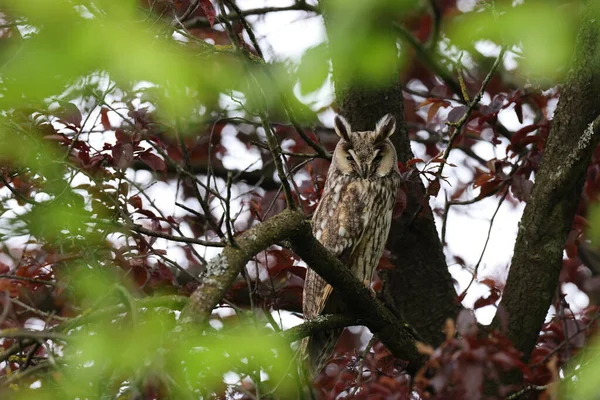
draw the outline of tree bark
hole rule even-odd
[[[588,165],[599,138],[600,90],[600,65],[599,24],[589,12],[584,12],[572,66],[562,90],[559,102],[535,181],[530,199],[524,210],[517,237],[510,270],[500,306],[505,310],[508,320],[508,336],[516,347],[524,353],[524,358],[528,359],[533,349],[557,288],[562,262],[564,246],[579,204]],[[494,321],[497,327],[500,323],[498,315]]]
[[[313,269],[338,291],[350,311],[351,316],[359,323],[363,323],[373,332],[377,334],[380,339],[395,356],[407,362],[406,370],[413,375],[424,365],[426,357],[418,351],[417,340],[421,340],[410,325],[396,316],[379,301],[372,297],[368,289],[330,252],[312,236],[310,223],[306,221],[303,212],[287,210],[255,226],[235,238],[235,244],[229,243],[223,249],[222,253],[212,259],[201,278],[201,284],[192,294],[188,302],[183,308],[177,329],[206,323],[215,307],[222,299],[244,267],[257,253],[276,243],[287,240],[298,255]]]
[[[440,344],[444,339],[442,328],[447,318],[455,318],[460,307],[456,302],[456,295],[435,225],[428,203],[413,222],[412,217],[423,201],[425,191],[422,183],[418,178],[416,182],[407,182],[407,208],[401,217],[393,221],[387,247],[391,252],[394,269],[379,272],[385,283],[383,296],[387,304],[399,311],[427,342],[435,346]],[[413,157],[403,112],[402,88],[399,79],[399,68],[391,68],[392,73],[382,82],[370,83],[361,78],[347,75],[348,67],[344,64],[349,50],[357,52],[349,58],[361,59],[361,47],[348,42],[353,36],[339,37],[331,33],[340,17],[334,10],[323,7],[325,23],[329,34],[329,44],[332,60],[337,104],[340,112],[350,123],[353,130],[372,130],[383,115],[390,113],[397,119],[397,131],[391,138],[397,150],[399,161],[405,162]],[[398,59],[397,43],[392,26],[392,18],[372,18],[371,34],[377,29],[378,47],[394,54],[391,58]],[[370,22],[360,21],[365,24]]]

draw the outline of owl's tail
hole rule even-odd
[[[300,348],[300,355],[302,362],[307,362],[312,376],[316,376],[318,374],[326,367],[327,363],[334,354],[335,347],[342,333],[344,328],[333,329],[314,333],[309,337],[303,339]]]
[[[319,315],[324,314],[345,314],[345,306],[338,293],[334,292],[332,286],[330,285],[312,269],[308,269],[303,294],[303,311],[305,318],[314,318]],[[342,333],[343,327],[325,331],[315,332],[303,340],[300,347],[300,357],[305,363],[308,359],[308,365],[311,375],[314,376],[320,372],[325,367],[327,362],[333,354],[337,342]]]

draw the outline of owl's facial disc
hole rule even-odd
[[[361,147],[356,151],[351,144],[345,143],[333,154],[337,164],[342,173],[346,175],[354,175],[359,178],[366,179],[373,179],[382,177],[388,175],[391,170],[391,163],[385,161],[391,155],[386,143],[378,144],[375,146],[367,146]]]

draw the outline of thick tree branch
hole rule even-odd
[[[360,320],[378,337],[395,356],[408,362],[407,371],[413,375],[423,364],[426,357],[418,352],[416,344],[421,338],[417,337],[411,326],[400,320],[380,301],[372,297],[371,293],[364,285],[356,279],[348,269],[311,234],[309,222],[304,222],[304,228],[297,230],[297,234],[291,238],[293,249],[306,263],[338,291],[351,315]]]
[[[189,302],[182,311],[182,323],[192,322],[201,323],[206,321],[215,307],[223,298],[225,294],[246,265],[257,253],[278,242],[296,234],[305,218],[302,212],[287,210],[252,228],[235,238],[236,246],[229,244],[223,248],[223,252],[210,261],[201,279],[202,283],[191,296]]]
[[[401,321],[379,301],[373,298],[367,288],[353,276],[349,270],[331,253],[320,244],[311,233],[310,224],[301,212],[287,210],[248,230],[236,239],[236,246],[227,245],[221,254],[210,261],[204,274],[201,278],[202,284],[192,294],[188,303],[182,310],[181,324],[206,322],[213,310],[245,266],[255,254],[275,243],[288,239],[296,253],[340,293],[354,320],[360,320],[382,341],[393,354],[409,363],[407,370],[413,374],[423,364],[425,357],[417,351],[416,342],[419,338],[415,337],[414,330],[407,324]]]
[[[315,318],[308,320],[301,324],[282,332],[282,334],[288,341],[293,342],[309,336],[315,332],[324,331],[337,328],[341,328],[354,325],[363,325],[360,321],[350,316],[344,315],[320,315]]]
[[[589,12],[585,12],[577,41],[574,60],[561,94],[560,99],[529,201],[525,208],[519,229],[510,271],[500,306],[504,308],[508,317],[508,336],[527,359],[535,345],[539,332],[556,291],[562,265],[563,249],[577,209],[591,156],[600,139],[600,62],[600,22]],[[499,325],[498,316],[494,322]]]

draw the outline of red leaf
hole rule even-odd
[[[492,292],[486,297],[481,297],[475,301],[473,309],[478,309],[486,306],[495,304],[496,302],[499,298],[499,292],[492,290]]]
[[[520,143],[527,134],[534,131],[538,129],[540,127],[536,124],[534,124],[522,128],[516,132],[514,134],[511,138],[511,144],[514,146]]]
[[[132,140],[130,136],[121,129],[119,128],[120,129],[116,129],[115,134],[117,142],[123,142],[132,143]]]
[[[511,191],[514,196],[520,201],[527,202],[530,196],[533,185],[532,181],[524,177],[524,176],[520,174],[513,177],[513,182],[511,186]]]
[[[415,158],[408,160],[406,163],[406,167],[408,167],[409,168],[418,163],[424,163],[424,160],[423,160],[419,158]]]
[[[537,143],[535,144],[543,142],[543,137],[535,135],[533,136],[527,136],[520,141],[520,145],[523,146],[527,146],[528,144]]]
[[[156,216],[152,211],[148,210],[141,209],[137,209],[136,212],[140,214],[144,215],[149,218],[152,219],[156,218]]]
[[[443,106],[444,106],[444,102],[434,102],[430,107],[428,111],[427,118],[427,122],[431,122],[431,121],[435,116],[440,108]]]
[[[119,142],[112,148],[112,155],[114,160],[114,164],[117,168],[122,169],[128,168],[133,160],[133,146],[131,143]]]
[[[216,13],[214,8],[210,0],[201,0],[200,5],[204,12],[208,20],[211,27],[212,28],[214,24]]]
[[[7,264],[0,262],[0,272],[1,274],[5,274],[9,272],[10,271],[10,267]]]
[[[480,193],[477,198],[482,198],[487,196],[494,192],[502,183],[502,181],[500,180],[495,179],[490,181],[489,181],[482,184],[480,189]]]
[[[140,154],[139,158],[151,168],[156,171],[165,171],[166,167],[165,163],[161,158],[154,154],[146,152]]]
[[[109,130],[112,129],[107,113],[108,113],[108,109],[104,107],[102,107],[100,113],[101,117],[101,121],[102,125],[105,130]]]
[[[467,109],[465,106],[460,106],[453,108],[449,113],[447,118],[448,122],[455,123],[456,123],[461,120],[461,119],[464,115]]]
[[[571,259],[575,259],[578,255],[578,251],[577,246],[579,243],[579,234],[580,233],[575,230],[571,230],[568,235],[565,245],[565,250],[567,257]]]
[[[575,215],[573,223],[573,227],[578,229],[581,230],[587,229],[591,226],[588,220],[580,215]]]
[[[133,196],[128,200],[129,204],[136,208],[137,209],[141,209],[142,207],[142,201],[140,197],[141,196]]]
[[[515,106],[515,112],[517,116],[519,123],[523,124],[523,112],[522,105],[521,103],[517,103]]]
[[[439,99],[433,98],[427,98],[417,105],[417,108],[421,108],[425,106],[436,102]]]
[[[440,182],[437,178],[436,180],[432,181],[427,188],[427,195],[435,197],[439,193],[440,187],[441,187]]]
[[[59,102],[62,108],[58,114],[60,119],[68,124],[73,125],[76,127],[81,127],[82,117],[81,113],[77,106],[72,103],[66,102]]]

